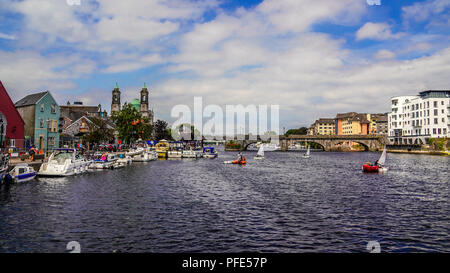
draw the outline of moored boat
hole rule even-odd
[[[95,155],[95,158],[89,168],[92,169],[113,169],[115,163],[118,159],[117,155],[116,155],[112,153],[105,153],[101,155],[99,154]]]
[[[183,150],[182,155],[183,158],[197,158],[201,157],[201,153],[197,152],[193,150]]]
[[[157,152],[152,150],[151,148],[147,146],[148,147],[143,148],[144,150],[144,152],[135,156],[131,159],[135,162],[146,162],[150,161],[155,160],[159,157],[158,156]]]
[[[138,148],[130,149],[125,153],[126,156],[130,156],[132,157],[136,155],[140,154],[144,152],[144,148],[142,147],[136,147]]]
[[[170,150],[172,151],[168,151],[167,154],[167,158],[182,158],[183,152],[180,150]]]
[[[117,163],[123,164],[125,166],[131,165],[132,161],[133,161],[131,156],[127,155],[126,156],[126,152],[125,154],[119,154],[118,157]]]
[[[35,179],[37,172],[31,167],[28,164],[24,163],[23,164],[19,164],[14,167],[9,173],[14,182],[24,182],[29,181]]]
[[[40,176],[68,176],[85,173],[88,169],[92,161],[87,159],[83,157],[74,149],[66,149],[57,149],[52,153],[47,162],[43,163],[40,168],[38,174]]]
[[[218,155],[217,151],[214,150],[214,147],[204,147],[203,150],[203,158],[207,158],[212,159],[217,157]]]
[[[161,140],[155,145],[155,149],[157,153],[159,158],[167,158],[167,153],[169,149],[170,145],[167,140]]]

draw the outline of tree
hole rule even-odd
[[[92,143],[101,144],[99,143],[109,142],[114,139],[114,129],[111,128],[104,119],[92,117],[88,119],[93,122],[91,123],[88,122],[89,132],[89,133],[84,136],[83,139],[88,142]]]
[[[169,130],[168,127],[168,123],[165,121],[161,120],[157,120],[154,125],[154,135],[155,139],[159,141],[159,140],[163,139],[167,140],[171,140],[170,128]]]
[[[285,134],[285,136],[294,135],[307,135],[308,129],[306,127],[302,127],[298,129],[289,129]]]
[[[116,125],[116,129],[119,135],[119,138],[129,145],[139,139],[146,139],[151,137],[152,127],[149,122],[149,118],[144,118],[139,111],[130,104],[125,104],[120,112],[116,112],[112,115],[112,119]]]

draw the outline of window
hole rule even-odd
[[[55,138],[53,137],[49,137],[48,140],[48,145],[50,146],[54,146],[55,144]]]
[[[435,101],[434,102],[434,108],[437,108],[438,106],[437,102],[438,103],[439,102]]]
[[[436,134],[436,128],[433,128],[433,134]]]
[[[51,107],[51,112],[54,114],[56,114],[56,104],[52,104]]]
[[[441,128],[438,129],[438,134],[441,134]]]
[[[441,105],[444,105],[444,101],[441,101]]]
[[[438,124],[438,119],[436,117],[434,120],[434,124]]]
[[[40,124],[40,128],[44,128],[44,122],[42,118],[39,119]]]
[[[436,108],[434,111],[434,116],[437,116],[438,114],[438,110]]]
[[[443,133],[444,135],[447,134],[447,129],[445,128],[443,128]]]
[[[40,107],[40,111],[43,112],[44,112],[44,108],[45,110],[44,106],[45,108],[44,104],[41,104]]]
[[[442,123],[445,123],[445,119],[443,117],[442,119]]]

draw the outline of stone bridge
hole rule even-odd
[[[343,143],[348,142],[353,142],[361,144],[366,151],[381,151],[387,142],[386,136],[376,135],[291,135],[287,137],[283,135],[278,137],[278,139],[273,139],[270,141],[280,145],[282,151],[287,151],[289,146],[296,143],[301,142],[315,143],[320,145],[324,151],[340,151]],[[233,141],[240,144],[242,150],[246,150],[250,144],[262,141],[260,137],[251,137],[247,136],[235,137]]]

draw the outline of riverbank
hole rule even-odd
[[[446,156],[450,155],[450,152],[442,151],[436,151],[418,150],[409,150],[411,151],[406,150],[388,149],[387,152],[390,153],[397,153],[414,154],[418,154],[433,155]]]

